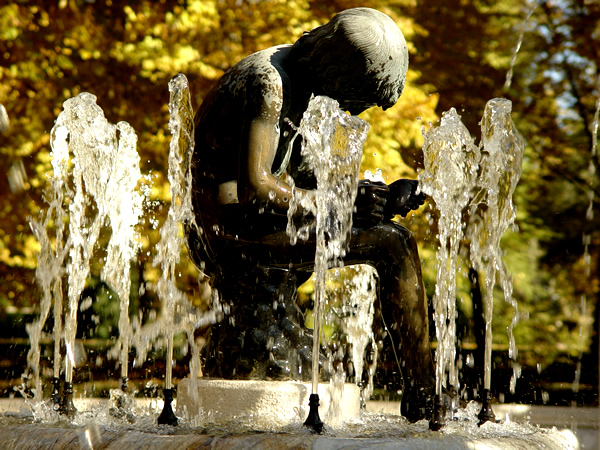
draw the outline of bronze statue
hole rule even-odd
[[[388,108],[396,103],[403,90],[408,63],[407,47],[401,31],[387,15],[369,8],[356,8],[340,12],[328,23],[304,34],[295,44],[278,46],[252,54],[227,71],[205,98],[195,117],[195,149],[192,160],[193,205],[198,227],[186,226],[190,255],[196,264],[216,279],[217,288],[232,309],[233,320],[226,319],[213,328],[204,370],[206,375],[230,378],[250,378],[262,376],[274,378],[297,377],[308,375],[303,360],[310,357],[309,336],[304,336],[302,321],[294,304],[296,286],[310,277],[314,262],[315,240],[299,241],[292,246],[286,232],[288,206],[292,192],[289,184],[277,173],[282,171],[294,177],[298,195],[314,198],[315,180],[313,174],[303,169],[298,138],[288,163],[284,163],[284,155],[312,95],[326,95],[338,101],[342,109],[356,115],[373,106]],[[417,180],[398,180],[389,186],[362,180],[360,184],[353,216],[353,230],[344,264],[368,263],[377,270],[379,281],[380,314],[384,317],[394,344],[403,361],[402,374],[405,385],[402,413],[412,421],[424,418],[426,399],[432,392],[433,372],[430,354],[427,306],[416,243],[408,229],[390,219],[397,214],[404,215],[423,204],[425,197],[416,194]],[[298,220],[309,220],[304,210],[297,211]],[[253,294],[256,289],[266,290],[261,294]]]

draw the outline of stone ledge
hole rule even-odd
[[[74,448],[133,449],[209,448],[230,449],[251,448],[320,450],[377,448],[382,449],[438,449],[442,450],[459,449],[506,449],[539,448],[562,450],[579,448],[577,441],[556,431],[523,436],[480,438],[460,436],[447,436],[442,433],[428,432],[408,437],[348,438],[315,435],[305,429],[293,434],[285,433],[273,433],[201,435],[193,432],[173,434],[172,430],[163,429],[152,431],[143,431],[111,427],[99,427],[95,433],[90,433],[88,428],[78,428],[39,424],[0,424],[0,448],[7,449],[35,448],[54,449]]]

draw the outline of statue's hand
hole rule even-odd
[[[412,210],[416,210],[424,203],[426,196],[424,193],[417,194],[418,180],[400,179],[389,185],[389,195],[384,212],[384,218],[389,219],[398,214],[404,217]]]
[[[389,193],[389,189],[386,184],[379,182],[373,182],[369,180],[359,180],[358,190],[353,213],[353,226],[363,228],[369,228],[379,223],[383,220],[386,203]]]

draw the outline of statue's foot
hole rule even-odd
[[[433,403],[434,397],[433,390],[428,388],[417,388],[406,392],[403,396],[401,404],[401,413],[410,423],[414,423],[424,419],[431,419],[433,412]]]
[[[435,416],[439,416],[436,420],[445,417],[448,411],[456,412],[457,407],[466,407],[466,403],[462,400],[454,387],[451,386],[443,388],[443,393],[436,406],[434,391],[433,387],[421,388],[406,392],[402,399],[401,410],[401,414],[408,419],[409,423],[413,423],[423,419],[431,420]]]

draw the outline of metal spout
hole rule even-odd
[[[429,429],[433,431],[438,431],[445,426],[445,410],[442,399],[442,395],[435,395],[434,399],[433,412],[432,416],[429,423]]]
[[[167,424],[165,425],[178,426],[178,420],[174,413],[172,408],[173,394],[173,389],[168,389],[163,389],[164,399],[164,406],[163,410],[158,418],[158,424],[160,425]]]
[[[491,403],[492,401],[492,393],[487,389],[482,390],[482,407],[478,415],[479,423],[478,421],[478,426],[482,425],[488,421],[495,422],[495,415],[492,409]]]
[[[63,385],[63,391],[61,401],[59,408],[59,413],[70,417],[74,416],[77,410],[73,403],[73,383],[65,381]]]
[[[324,423],[321,421],[318,410],[319,404],[319,394],[311,394],[309,398],[309,407],[310,407],[308,416],[305,422],[304,421],[304,426],[311,428],[313,432],[320,434],[322,432]]]

